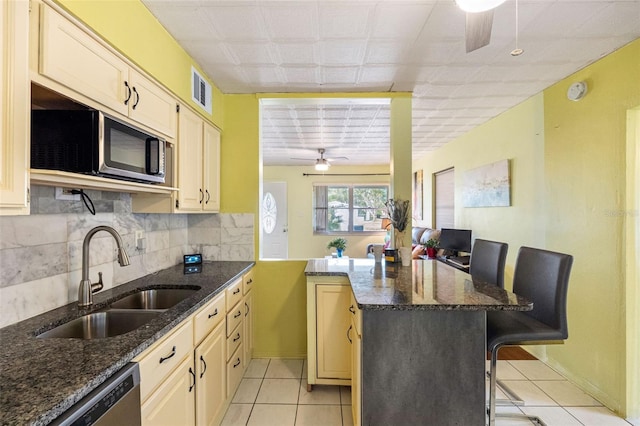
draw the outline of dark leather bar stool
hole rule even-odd
[[[568,285],[573,259],[571,255],[527,247],[521,247],[516,261],[513,284],[513,292],[533,302],[533,311],[487,311],[487,349],[491,352],[490,373],[489,426],[495,425],[496,385],[496,368],[499,349],[504,346],[515,345],[546,344],[561,343],[568,337],[567,316],[566,310]],[[524,416],[539,424],[545,425],[540,419],[534,416]],[[506,414],[499,417],[512,417],[517,415]]]
[[[509,244],[480,239],[476,239],[474,243],[471,255],[469,272],[472,277],[481,281],[494,284],[504,289],[504,274],[506,257]]]

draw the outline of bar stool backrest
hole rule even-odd
[[[489,283],[494,284],[501,288],[504,288],[504,274],[506,257],[509,244],[480,239],[476,239],[473,246],[471,255],[469,272],[473,278]]]
[[[552,328],[561,332],[565,340],[568,336],[567,315],[566,308],[568,283],[573,260],[571,255],[527,247],[521,247],[516,261],[513,284],[513,293],[522,296],[533,302],[533,310],[522,313],[530,316]]]

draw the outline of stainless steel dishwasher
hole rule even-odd
[[[98,425],[102,426],[115,425],[141,425],[140,394],[139,386],[140,382],[139,368],[137,363],[129,363],[113,376],[77,403],[61,416],[53,421],[53,425],[73,426]]]

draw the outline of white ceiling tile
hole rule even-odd
[[[268,33],[273,40],[288,41],[314,40],[318,39],[318,22],[317,11],[315,2],[303,2],[278,3],[278,2],[271,3],[267,2],[261,3],[261,10],[266,23]]]
[[[366,45],[364,40],[329,40],[320,43],[321,65],[361,65],[363,62]]]
[[[254,41],[259,40],[267,40],[268,36],[261,13],[258,7],[249,5],[245,6],[228,6],[222,7],[218,6],[214,3],[204,2],[205,6],[202,10],[206,15],[211,24],[219,33],[223,35],[225,40],[250,40]]]
[[[466,54],[464,38],[465,15],[456,7],[453,0],[357,0],[341,1],[319,0],[142,0],[149,9],[212,79],[224,93],[413,91],[413,154],[416,159],[496,116],[558,81],[640,36],[640,0],[519,0],[518,45],[526,51],[520,57],[512,57],[509,52],[516,46],[515,1],[504,2],[495,11],[490,45]],[[296,151],[316,158],[318,147],[331,145],[335,151],[342,147],[359,163],[388,162],[389,107],[322,103],[328,105],[304,105],[298,101],[294,104],[268,105],[262,111],[262,132],[265,164],[296,164],[290,159]]]
[[[350,39],[354,38],[359,39],[367,37],[369,19],[374,7],[366,4],[355,5],[355,4],[319,2],[319,19],[320,37],[324,39]]]

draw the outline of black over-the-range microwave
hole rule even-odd
[[[147,183],[165,183],[166,141],[107,115],[97,110],[32,110],[31,125],[31,168],[63,171],[94,175]]]

